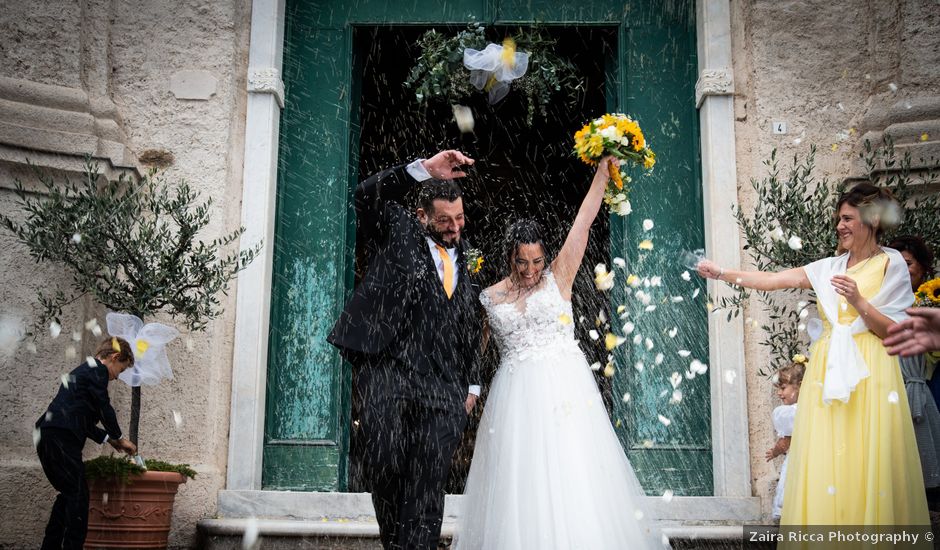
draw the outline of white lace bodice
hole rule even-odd
[[[574,326],[571,302],[563,298],[551,273],[546,271],[541,288],[522,300],[500,302],[491,295],[491,288],[480,294],[480,299],[487,313],[492,334],[500,351],[502,362],[527,358],[533,354],[541,352],[549,352],[557,346],[578,346],[574,336]]]

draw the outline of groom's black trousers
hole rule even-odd
[[[372,364],[357,373],[357,387],[361,400],[360,427],[363,440],[365,476],[370,489],[384,550],[435,550],[439,543],[444,503],[444,487],[447,481],[453,455],[460,440],[467,420],[465,411],[432,406],[403,396],[401,365],[390,359]]]

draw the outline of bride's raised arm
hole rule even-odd
[[[609,161],[613,160],[614,166],[619,166],[619,161],[610,157],[604,157],[599,163],[589,190],[582,203],[572,226],[558,255],[553,262],[551,267],[557,284],[562,294],[566,299],[570,299],[571,289],[586,248],[591,226],[596,218],[603,200],[606,185],[609,178]]]

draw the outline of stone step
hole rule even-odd
[[[243,550],[246,529],[257,533],[258,549],[267,550],[381,550],[377,523],[373,520],[302,520],[223,518],[202,520],[197,525],[199,541],[198,547],[207,550]],[[717,550],[740,548],[743,529],[739,526],[677,526],[663,526],[663,534],[667,536],[674,549]],[[456,526],[455,522],[445,521],[442,528],[442,548],[447,548]]]

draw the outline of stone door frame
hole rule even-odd
[[[248,80],[248,92],[241,224],[247,228],[242,242],[264,242],[259,258],[238,276],[229,443],[225,493],[233,494],[261,490],[268,341],[271,301],[280,112],[284,104],[282,71],[285,12],[285,0],[252,0]],[[737,205],[730,20],[729,0],[695,0],[699,79],[696,85],[696,101],[699,111],[706,250],[721,265],[740,265],[739,232],[728,205]],[[714,481],[714,497],[687,497],[690,515],[697,510],[714,517],[715,498],[725,501],[729,520],[759,519],[759,500],[751,494],[743,322],[740,318],[728,322],[709,316],[709,333]],[[734,372],[736,384],[724,382],[728,371]]]

